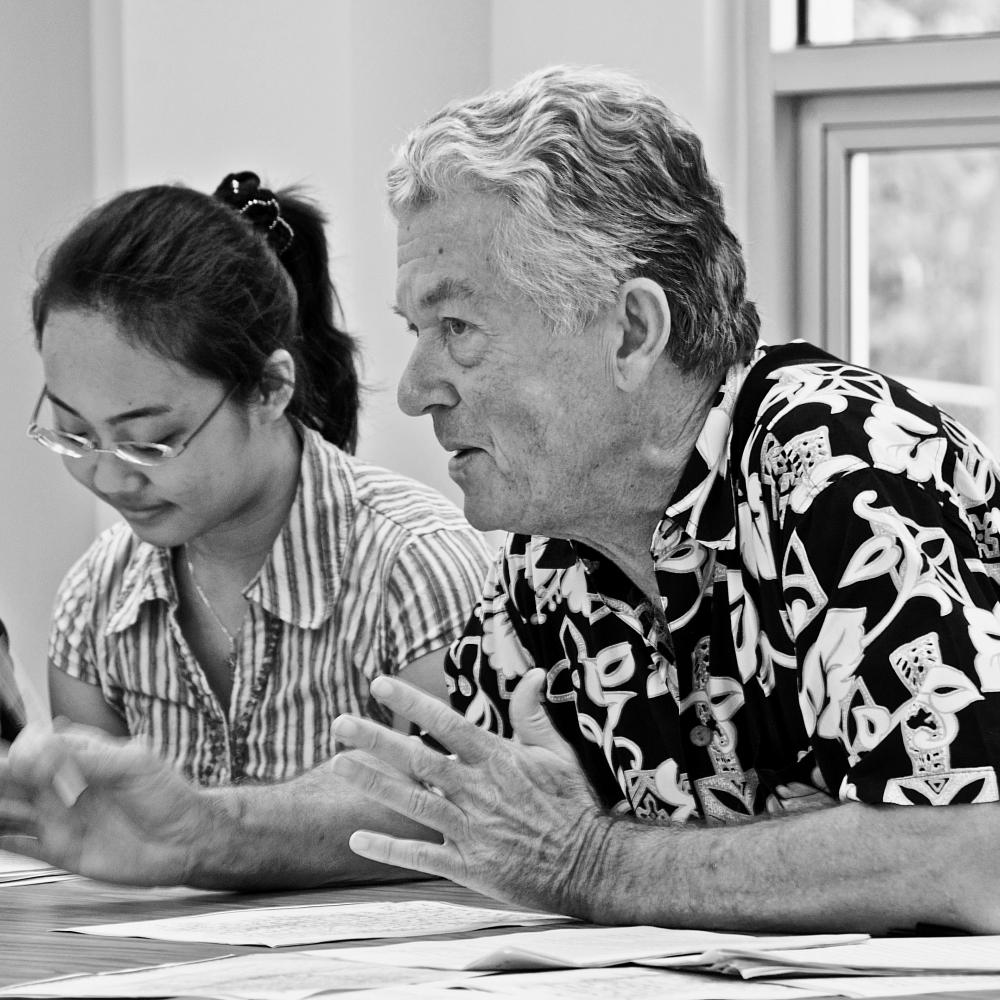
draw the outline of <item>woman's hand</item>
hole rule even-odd
[[[217,817],[212,797],[201,793],[161,760],[136,744],[116,739],[86,727],[71,727],[54,734],[48,726],[29,724],[0,761],[0,836],[2,845],[62,868],[107,881],[151,885],[187,883],[197,859],[196,852],[205,842]],[[86,787],[74,798],[65,794],[64,776],[77,774]]]

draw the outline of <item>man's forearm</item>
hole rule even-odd
[[[426,878],[422,874],[372,862],[353,853],[348,846],[349,835],[360,828],[392,830],[397,836],[439,840],[437,835],[357,792],[337,778],[325,763],[291,781],[274,785],[229,787],[205,792],[207,805],[203,840],[192,846],[187,884],[203,888],[260,889],[305,887],[340,881]]]
[[[813,812],[754,822],[744,826],[688,829],[655,826],[605,816],[596,821],[565,888],[565,911],[600,922],[763,931],[869,930],[874,933],[929,922],[980,932],[1000,933],[1000,869],[995,848],[1000,832],[1000,806],[994,804],[942,807],[878,807],[851,803]]]

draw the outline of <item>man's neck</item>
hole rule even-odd
[[[629,425],[634,436],[628,448],[621,447],[618,467],[612,474],[614,489],[607,503],[593,504],[593,515],[572,536],[614,562],[649,599],[656,601],[658,593],[650,550],[654,533],[674,495],[715,399],[718,383],[708,380],[700,383],[678,376],[678,385],[666,389],[653,407],[643,402],[645,431],[635,436],[636,420]]]

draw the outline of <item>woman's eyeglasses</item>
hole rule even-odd
[[[113,454],[123,461],[133,465],[146,466],[159,466],[180,455],[233,395],[238,386],[234,385],[220,400],[197,427],[180,444],[172,446],[158,443],[130,441],[116,442],[112,448],[99,448],[96,442],[87,437],[38,425],[37,419],[48,390],[43,388],[30,418],[26,431],[28,436],[52,452],[71,458],[81,458],[97,454]]]

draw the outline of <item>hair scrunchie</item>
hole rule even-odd
[[[214,192],[214,196],[248,219],[257,231],[262,232],[279,257],[288,249],[294,238],[294,231],[281,214],[280,202],[271,190],[261,187],[258,175],[250,171],[227,174]]]

